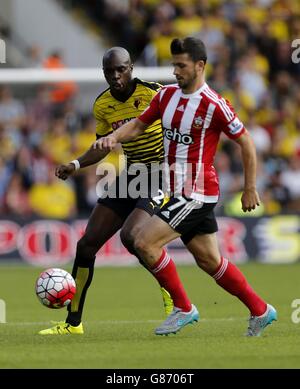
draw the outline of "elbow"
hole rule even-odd
[[[237,138],[236,142],[239,144],[242,149],[251,149],[255,150],[255,145],[253,139],[250,134],[248,130],[246,128],[242,135],[238,138]]]
[[[147,126],[146,124],[137,118],[135,120],[135,128],[134,128],[136,135],[140,135],[141,134],[146,130]]]

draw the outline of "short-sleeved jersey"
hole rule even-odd
[[[97,138],[108,135],[125,123],[139,116],[150,103],[152,99],[161,88],[160,84],[152,82],[147,82],[134,78],[135,89],[131,96],[125,101],[120,101],[113,97],[109,88],[99,95],[95,101],[93,111],[96,122],[96,134]],[[149,126],[145,132],[130,142],[122,143],[122,147],[127,159],[127,164],[138,163],[143,163],[147,164],[155,162],[161,162],[163,159],[163,137],[161,124],[161,120],[157,119]]]
[[[213,164],[216,151],[221,132],[233,139],[238,138],[246,129],[237,116],[230,104],[216,92],[205,83],[200,89],[191,94],[184,94],[178,85],[170,85],[163,88],[153,99],[150,105],[139,118],[144,123],[149,124],[161,117],[163,127],[165,159],[166,165],[170,167],[166,176],[168,188],[171,193],[183,193],[187,196],[203,202],[213,203],[218,201],[219,191],[218,177]]]

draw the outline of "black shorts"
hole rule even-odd
[[[147,212],[151,216],[159,211],[159,207],[152,198],[143,198],[135,199],[113,198],[99,198],[97,202],[115,211],[124,221],[135,208],[141,209]]]
[[[115,191],[110,192],[110,195],[104,197],[100,197],[97,202],[115,211],[119,216],[125,220],[135,208],[141,209],[147,212],[151,216],[158,212],[164,201],[164,195],[161,189],[161,177],[155,185],[151,186],[151,176],[147,177],[147,181],[149,179],[148,185],[141,195],[133,199],[128,192],[129,184],[134,180],[135,176],[126,176],[126,181],[122,181],[127,172],[123,172],[121,177],[117,177],[113,185],[115,185]]]
[[[200,203],[197,201],[183,197],[171,197],[169,201],[163,205],[156,215],[166,222],[171,227],[177,232],[181,234],[181,238],[184,244],[187,244],[196,234],[206,234],[218,232],[218,228],[213,209],[217,203]]]

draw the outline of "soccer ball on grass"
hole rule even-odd
[[[66,271],[62,269],[56,268],[51,268],[42,272],[39,276],[36,282],[35,287],[36,294],[40,302],[45,306],[49,308],[55,309],[62,308],[66,306],[70,303],[74,296],[76,292],[76,285],[74,280],[72,276]]]

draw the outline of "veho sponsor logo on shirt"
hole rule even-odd
[[[181,134],[179,130],[175,128],[174,130],[164,128],[163,131],[165,137],[169,140],[176,141],[174,142],[180,143],[185,145],[189,145],[194,143],[192,136],[188,134]]]

